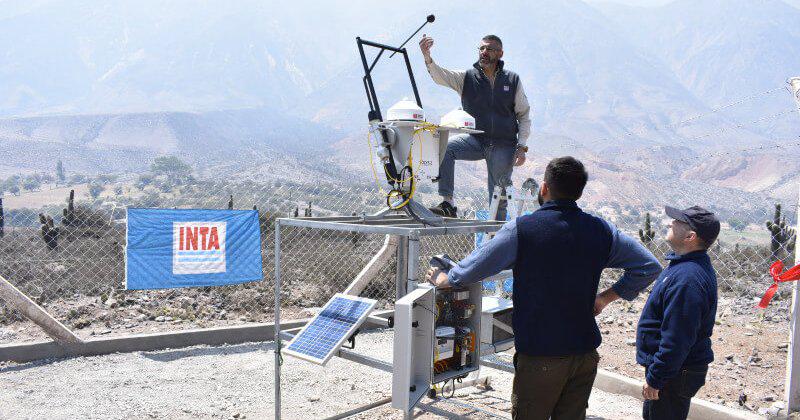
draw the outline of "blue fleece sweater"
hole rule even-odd
[[[657,279],[642,312],[637,331],[636,343],[637,349],[637,362],[646,368],[646,380],[649,385],[657,389],[662,389],[666,382],[677,375],[682,367],[707,365],[713,361],[713,352],[711,348],[711,337],[716,316],[717,302],[717,278],[709,257],[705,251],[698,251],[682,255],[673,254],[668,255],[669,265]]]

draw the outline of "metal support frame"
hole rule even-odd
[[[396,252],[396,267],[395,287],[396,291],[395,296],[395,300],[398,300],[407,294],[408,262],[409,242],[408,237],[400,236],[398,240],[398,246]]]
[[[427,226],[405,215],[387,213],[382,215],[303,218],[279,218],[275,224],[275,267],[274,271],[275,319],[275,388],[275,419],[281,419],[281,395],[280,382],[282,358],[281,352],[283,339],[290,339],[294,336],[287,331],[281,332],[280,308],[281,288],[281,227],[288,226],[327,230],[376,234],[397,235],[397,246],[396,299],[402,298],[417,285],[418,278],[420,251],[420,239],[424,236],[432,236],[495,232],[502,227],[503,222],[459,219],[445,219],[441,225],[435,227]],[[334,355],[354,362],[389,372],[393,371],[391,364],[342,348]],[[348,411],[351,415],[375,407],[370,404]],[[482,353],[489,350],[482,348]],[[408,411],[404,416],[409,417]]]
[[[785,389],[788,412],[800,411],[800,294],[800,282],[795,282],[792,294],[789,339],[789,347],[787,358]],[[796,102],[798,112],[800,112],[800,77],[795,77],[788,80],[792,94]],[[800,264],[800,191],[798,197],[797,222],[797,234],[795,249],[795,264]]]
[[[275,223],[275,241],[274,284],[274,296],[275,300],[274,309],[275,326],[274,349],[275,356],[274,365],[274,385],[275,399],[274,403],[275,411],[275,419],[280,420],[281,416],[281,396],[280,381],[282,358],[281,354],[282,344],[281,340],[280,313],[281,272],[280,259],[281,252],[280,248],[281,240],[280,233],[281,223]]]
[[[5,301],[12,309],[16,309],[41,328],[48,335],[62,345],[80,344],[84,342],[69,329],[51,315],[45,310],[7,280],[0,275],[0,300]]]

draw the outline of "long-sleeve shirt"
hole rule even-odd
[[[611,251],[607,264],[607,268],[620,268],[624,270],[622,276],[612,285],[612,289],[623,299],[632,300],[656,278],[661,271],[661,266],[652,254],[637,241],[628,235],[621,232],[613,225],[607,222],[612,231],[613,235]],[[451,284],[459,286],[476,282],[508,269],[512,269],[517,257],[518,237],[516,219],[505,224],[490,241],[480,248],[474,251],[449,271],[448,278]]]
[[[514,103],[514,111],[516,115],[519,129],[518,136],[518,145],[525,146],[530,135],[531,129],[530,110],[530,106],[521,81],[519,81],[515,94]],[[431,60],[426,66],[434,82],[438,84],[452,89],[461,95],[463,91],[466,71],[455,71],[444,68],[440,66]],[[490,82],[494,84],[494,79],[490,77]]]

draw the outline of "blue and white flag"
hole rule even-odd
[[[126,289],[154,289],[238,284],[263,279],[258,211],[252,210],[143,209],[130,208],[127,213],[126,280]]]

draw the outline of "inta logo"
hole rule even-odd
[[[226,242],[226,222],[173,222],[173,274],[195,274],[222,273],[226,272],[225,246]]]

